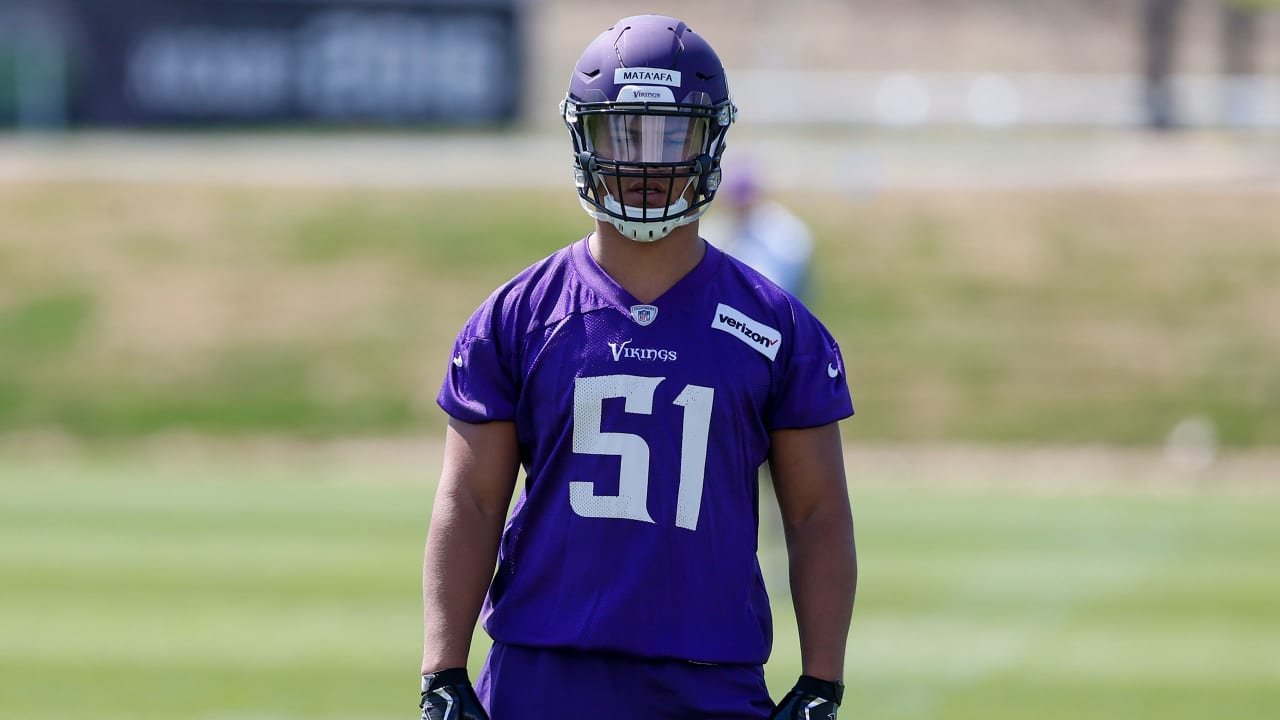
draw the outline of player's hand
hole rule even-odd
[[[451,668],[422,676],[420,707],[422,711],[421,720],[490,720],[475,694],[465,668]]]
[[[844,685],[839,681],[826,681],[807,675],[802,675],[795,685],[779,703],[769,720],[836,720],[838,708],[843,698]]]

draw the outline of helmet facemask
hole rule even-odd
[[[583,101],[568,97],[562,105],[563,118],[573,137],[575,156],[575,181],[583,208],[594,218],[611,224],[624,236],[643,243],[658,240],[677,228],[701,217],[720,183],[720,158],[724,148],[724,136],[735,115],[731,102],[712,104],[705,93],[695,92],[676,103],[669,88],[658,86],[627,86],[619,94],[619,101],[610,101],[603,95]]]

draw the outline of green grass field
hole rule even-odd
[[[414,718],[418,662],[420,552],[432,498],[435,456],[426,452],[396,465],[335,461],[322,455],[286,463],[254,463],[233,458],[148,462],[133,458],[0,463],[0,717],[26,720],[92,717],[101,720],[335,718]],[[976,720],[1264,718],[1280,707],[1280,495],[1271,492],[1185,487],[1172,491],[968,488],[898,483],[876,475],[852,487],[859,533],[861,588],[848,651],[848,718]],[[777,580],[781,560],[769,521],[763,555],[777,604],[777,648],[768,670],[774,693],[782,693],[797,671],[794,627]]]

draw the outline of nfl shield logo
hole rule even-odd
[[[658,311],[658,307],[650,305],[635,305],[630,308],[631,316],[635,322],[642,326],[647,326],[655,321]]]

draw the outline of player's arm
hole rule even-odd
[[[422,671],[424,675],[446,669],[466,667],[473,630],[494,569],[501,533],[518,471],[518,452],[515,425],[507,421],[473,424],[451,419],[446,430],[443,465],[426,543],[423,576],[424,616],[424,649]]]
[[[770,469],[782,517],[788,553],[790,585],[798,625],[803,674],[811,680],[832,684],[842,680],[846,640],[850,625],[857,578],[857,568],[853,526],[844,469],[843,454],[838,424],[834,423],[818,427],[774,431],[771,436]],[[829,698],[838,704],[840,697]]]

